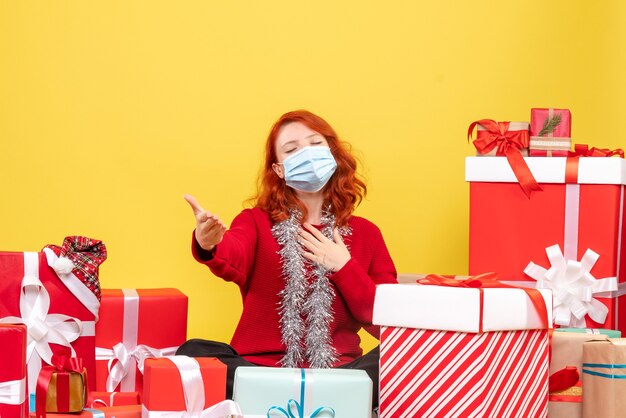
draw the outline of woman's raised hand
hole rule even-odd
[[[218,217],[202,208],[195,198],[190,195],[184,195],[184,199],[189,203],[193,211],[196,221],[195,237],[201,248],[208,251],[212,251],[215,246],[221,241],[226,231],[226,227]]]

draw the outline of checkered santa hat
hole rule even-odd
[[[92,291],[99,301],[101,298],[101,293],[100,284],[98,276],[98,266],[105,261],[107,257],[106,245],[101,241],[81,236],[69,236],[65,238],[61,247],[54,245],[48,245],[44,248],[50,248],[59,258],[53,268],[60,273],[67,273],[71,272]]]

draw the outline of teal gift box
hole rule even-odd
[[[239,404],[245,418],[280,418],[293,416],[297,418],[370,418],[372,411],[372,396],[373,382],[364,370],[283,368],[263,367],[237,367],[235,374],[233,393],[233,400]]]
[[[578,328],[577,328],[557,328],[556,331],[563,332],[585,333],[588,334],[599,334],[608,336],[610,338],[621,338],[621,331],[617,330],[605,329]]]

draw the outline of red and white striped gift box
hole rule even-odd
[[[523,289],[484,289],[398,284],[378,286],[374,311],[374,323],[382,326],[380,368],[380,418],[416,417],[547,417],[549,356],[548,329],[542,328],[541,320]],[[540,290],[548,309],[548,323],[551,327],[551,292]]]

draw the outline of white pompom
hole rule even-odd
[[[56,261],[52,267],[58,274],[67,274],[71,272],[74,268],[74,264],[69,258],[62,256],[56,260]]]

